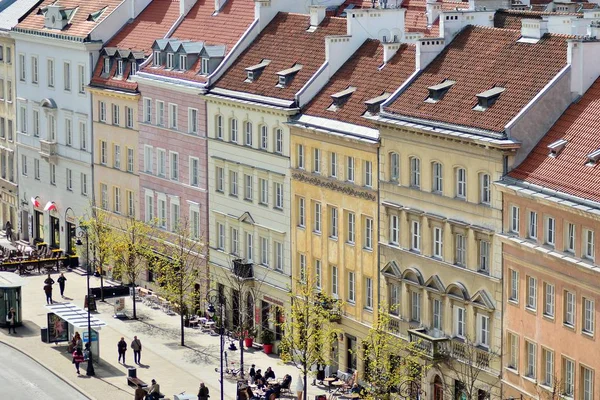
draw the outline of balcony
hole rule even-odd
[[[464,342],[455,338],[451,341],[451,345],[449,347],[450,354],[453,358],[471,365],[479,369],[490,370],[490,359],[492,355],[488,350],[479,347],[474,344]]]
[[[233,274],[238,278],[244,280],[250,279],[254,279],[253,263],[245,263],[243,259],[234,259],[233,262]]]
[[[338,299],[334,299],[323,296],[319,293],[316,297],[321,299],[321,305],[325,310],[329,311],[329,320],[332,322],[341,323],[342,315],[341,303]]]
[[[442,332],[435,330],[427,330],[427,328],[417,328],[415,329],[409,329],[408,332],[410,342],[415,344],[416,347],[423,352],[425,356],[431,360],[439,360],[448,356],[448,344],[449,338],[445,336]]]
[[[57,162],[58,156],[58,143],[54,141],[40,140],[40,149],[39,154],[40,152],[41,157],[53,163]]]

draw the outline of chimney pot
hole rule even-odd
[[[322,22],[326,15],[326,7],[324,6],[310,6],[310,25],[313,26],[318,26]]]

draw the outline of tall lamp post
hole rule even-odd
[[[81,239],[85,237],[86,243],[86,252],[87,272],[87,305],[88,339],[89,348],[88,349],[88,360],[86,372],[86,376],[95,376],[92,353],[92,343],[93,339],[91,325],[90,298],[91,300],[90,283],[89,258],[89,235],[86,226],[79,226],[79,231],[76,236],[77,236],[76,246],[82,246],[83,244]]]
[[[207,294],[206,298],[209,305],[207,310],[211,317],[215,315],[216,312],[215,305],[219,306],[219,310],[220,320],[219,322],[220,346],[220,399],[224,400],[224,367],[223,363],[224,349],[224,318],[225,298],[215,289],[211,289]]]

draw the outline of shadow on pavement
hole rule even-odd
[[[39,336],[41,341],[40,326],[30,321],[24,321],[22,326],[18,327],[16,327],[16,332],[18,333],[14,336],[21,337],[32,337]]]

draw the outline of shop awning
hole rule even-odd
[[[10,272],[0,272],[0,288],[9,288],[20,287],[25,284],[25,280],[18,275],[14,273]]]
[[[46,309],[55,314],[75,327],[81,329],[87,329],[88,325],[88,315],[87,311],[71,303],[56,303],[51,305],[45,305]],[[91,315],[91,328],[97,331],[102,327],[107,325],[105,322]]]

